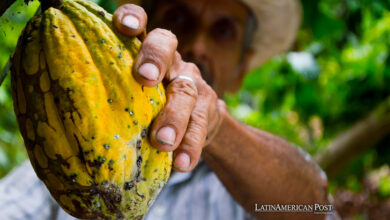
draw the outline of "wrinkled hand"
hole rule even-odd
[[[219,112],[225,109],[224,101],[218,100],[216,93],[213,90],[202,78],[199,70],[196,65],[192,63],[184,62],[177,50],[178,41],[175,35],[168,30],[160,29],[153,29],[145,38],[136,62],[136,70],[133,74],[135,79],[140,83],[146,86],[155,86],[163,80],[169,83],[166,89],[167,101],[166,105],[154,121],[149,132],[150,136],[150,140],[153,146],[163,151],[174,151],[174,170],[181,172],[187,172],[193,169],[199,161],[203,146],[209,143],[221,123],[221,117]],[[142,34],[146,28],[147,16],[145,12],[141,7],[130,4],[126,4],[118,8],[114,14],[113,20],[116,28],[122,33],[128,36],[136,36]],[[193,81],[176,76],[183,75],[192,78],[194,82]]]

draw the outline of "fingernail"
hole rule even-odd
[[[190,158],[188,154],[186,153],[180,153],[176,156],[175,160],[174,165],[178,170],[185,171],[187,171],[189,169],[190,163]]]
[[[149,80],[157,80],[159,74],[159,70],[157,66],[151,63],[143,63],[138,69],[138,73],[143,77]]]
[[[176,133],[174,129],[168,126],[167,126],[160,129],[159,130],[157,134],[156,139],[160,142],[164,144],[171,145],[171,146],[174,145],[175,140],[176,136]]]
[[[131,29],[136,30],[139,28],[139,20],[135,17],[131,15],[129,15],[125,16],[122,20],[122,24],[127,27]]]

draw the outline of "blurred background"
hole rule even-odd
[[[231,113],[237,119],[248,124],[271,132],[288,140],[311,154],[328,175],[330,192],[334,198],[336,208],[343,219],[390,219],[390,10],[390,0],[321,0],[317,1],[302,0],[303,10],[303,22],[296,41],[291,51],[275,58],[248,74],[240,91],[235,94],[228,94],[225,99]],[[10,78],[6,75],[9,57],[13,53],[19,34],[28,20],[38,11],[39,3],[35,0],[25,5],[22,0],[18,0],[0,17],[0,81],[5,80],[0,87],[0,178],[27,159],[22,140],[17,127],[10,90]],[[112,0],[94,0],[112,13],[117,7]]]

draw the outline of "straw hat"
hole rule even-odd
[[[294,40],[301,21],[301,6],[298,0],[240,0],[250,8],[257,19],[258,26],[253,39],[251,47],[255,49],[255,53],[250,63],[250,69],[258,67],[272,57],[286,50],[290,47]],[[114,0],[120,5],[126,3],[140,4],[141,0]]]

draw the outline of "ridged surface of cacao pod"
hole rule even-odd
[[[50,8],[30,21],[21,37],[13,60],[12,83],[14,106],[20,128],[30,160],[39,178],[45,183],[51,194],[64,210],[76,217],[86,219],[142,219],[158,194],[168,180],[171,171],[172,153],[161,152],[151,146],[148,140],[148,128],[154,118],[165,104],[165,91],[161,84],[155,87],[144,87],[137,83],[132,76],[133,65],[141,43],[137,38],[127,38],[117,33],[112,24],[112,16],[101,8],[90,2],[79,0],[69,0],[57,8]]]

